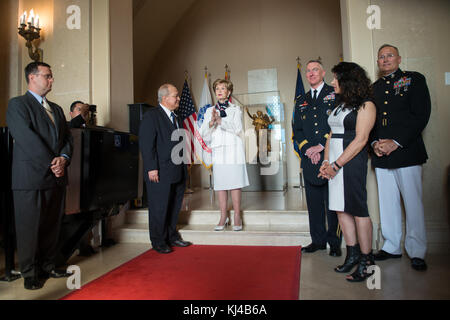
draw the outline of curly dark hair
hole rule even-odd
[[[373,100],[373,93],[370,79],[369,79],[365,70],[357,64],[352,62],[341,62],[334,66],[331,71],[334,73],[340,88],[340,93],[337,97],[337,105],[343,103],[345,108],[353,108],[357,110],[367,101]]]

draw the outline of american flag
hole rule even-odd
[[[191,95],[187,80],[185,80],[183,88],[179,106],[178,113],[182,120],[184,129],[189,133],[188,143],[191,145],[188,148],[190,155],[190,163],[194,163],[194,154],[202,153],[201,147],[208,152],[211,152],[204,142],[197,129],[197,115],[193,101]]]
[[[183,127],[189,132],[189,136],[188,143],[190,142],[190,148],[188,148],[190,155],[190,163],[193,163],[194,159],[193,151],[194,149],[194,145],[192,137],[194,136],[195,126],[197,120],[197,116],[194,104],[191,97],[190,90],[188,85],[187,80],[185,80],[180,101],[179,108],[178,112],[182,122],[183,122]]]

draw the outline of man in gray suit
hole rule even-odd
[[[46,99],[46,95],[51,91],[54,80],[50,65],[40,62],[32,62],[25,69],[25,75],[28,86],[28,90],[25,95],[13,98],[9,101],[7,113],[7,123],[14,141],[13,147],[12,184],[15,212],[15,219],[19,265],[21,273],[24,278],[24,288],[32,290],[43,287],[43,279],[50,277],[57,278],[68,276],[67,272],[55,269],[54,259],[57,253],[57,244],[64,208],[65,190],[67,183],[66,167],[69,163],[72,152],[72,140],[62,108]]]

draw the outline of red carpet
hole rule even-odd
[[[152,250],[146,252],[112,271],[64,297],[63,300],[297,300],[299,296],[300,264],[300,247],[225,246],[193,245],[185,248],[174,248],[174,252],[167,254],[160,254]]]

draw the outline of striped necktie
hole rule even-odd
[[[178,128],[178,124],[176,120],[176,116],[174,112],[171,112],[170,117],[171,115],[172,122],[175,127]]]
[[[49,117],[53,123],[54,125],[55,123],[53,113],[53,111],[49,105],[45,98],[43,98],[42,103],[42,105],[45,109]]]

